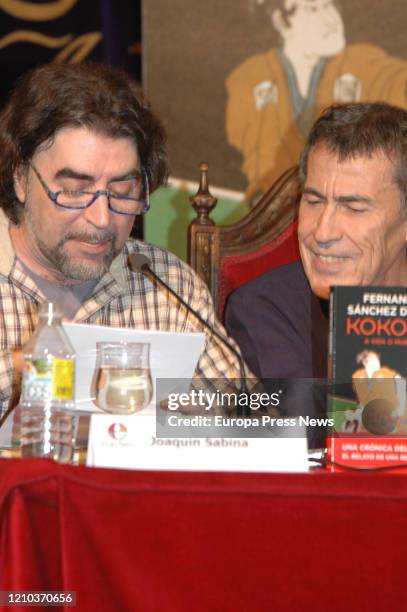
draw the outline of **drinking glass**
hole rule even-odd
[[[148,405],[152,397],[152,384],[149,357],[150,343],[119,342],[97,342],[96,375],[96,397],[95,401],[98,407],[107,412],[119,414],[131,414],[141,410]]]

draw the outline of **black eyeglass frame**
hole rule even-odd
[[[149,191],[148,179],[145,172],[142,173],[142,177],[144,175],[146,195],[146,199],[138,199],[127,196],[121,196],[113,194],[107,190],[98,190],[93,192],[78,190],[74,193],[90,195],[92,198],[87,204],[78,206],[69,206],[62,204],[57,201],[58,196],[62,193],[70,193],[70,190],[62,190],[54,192],[49,188],[39,171],[31,162],[29,165],[31,167],[49,198],[55,205],[66,210],[76,211],[88,208],[95,202],[97,198],[104,194],[107,197],[109,210],[117,214],[129,216],[140,216],[145,214],[150,208]],[[137,212],[128,212],[116,210],[111,203],[111,198],[142,203],[144,207],[144,210]]]

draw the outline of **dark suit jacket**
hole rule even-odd
[[[270,271],[236,290],[229,298],[226,310],[226,329],[239,345],[246,362],[253,372],[261,379],[266,388],[272,392],[279,388],[284,390],[280,407],[282,415],[319,417],[326,416],[326,386],[329,324],[328,317],[328,302],[317,299],[311,291],[300,261]],[[310,446],[324,445],[325,432],[319,427],[308,430]]]

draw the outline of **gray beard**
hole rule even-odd
[[[37,237],[37,243],[42,255],[48,259],[58,271],[62,273],[67,279],[86,281],[100,279],[109,269],[114,258],[118,255],[118,251],[113,248],[105,255],[101,261],[95,261],[94,265],[87,265],[82,262],[76,262],[69,257],[63,250],[63,246],[68,239],[74,238],[89,242],[101,240],[101,236],[89,235],[84,236],[74,235],[68,235],[55,246],[50,247]],[[106,241],[107,235],[104,239]]]
[[[56,245],[52,247],[39,238],[38,233],[32,218],[29,205],[26,209],[26,222],[31,231],[40,252],[52,265],[56,269],[68,280],[88,281],[93,280],[99,280],[110,268],[111,264],[120,251],[114,247],[116,237],[112,232],[105,230],[98,232],[89,233],[81,232],[70,232]],[[93,265],[88,265],[82,262],[76,262],[68,255],[64,252],[63,248],[66,242],[73,239],[86,242],[99,242],[110,240],[112,245],[111,250],[105,255],[101,261],[95,261]]]

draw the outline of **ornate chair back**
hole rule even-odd
[[[287,170],[261,198],[247,215],[237,223],[218,227],[210,217],[210,212],[216,205],[217,199],[210,194],[208,182],[208,165],[204,162],[200,166],[200,182],[197,194],[191,197],[192,204],[198,215],[189,226],[188,245],[188,262],[207,284],[211,293],[219,316],[222,321],[227,296],[236,288],[272,268],[299,260],[299,253],[297,239],[297,218],[300,195],[300,184],[297,167]]]

